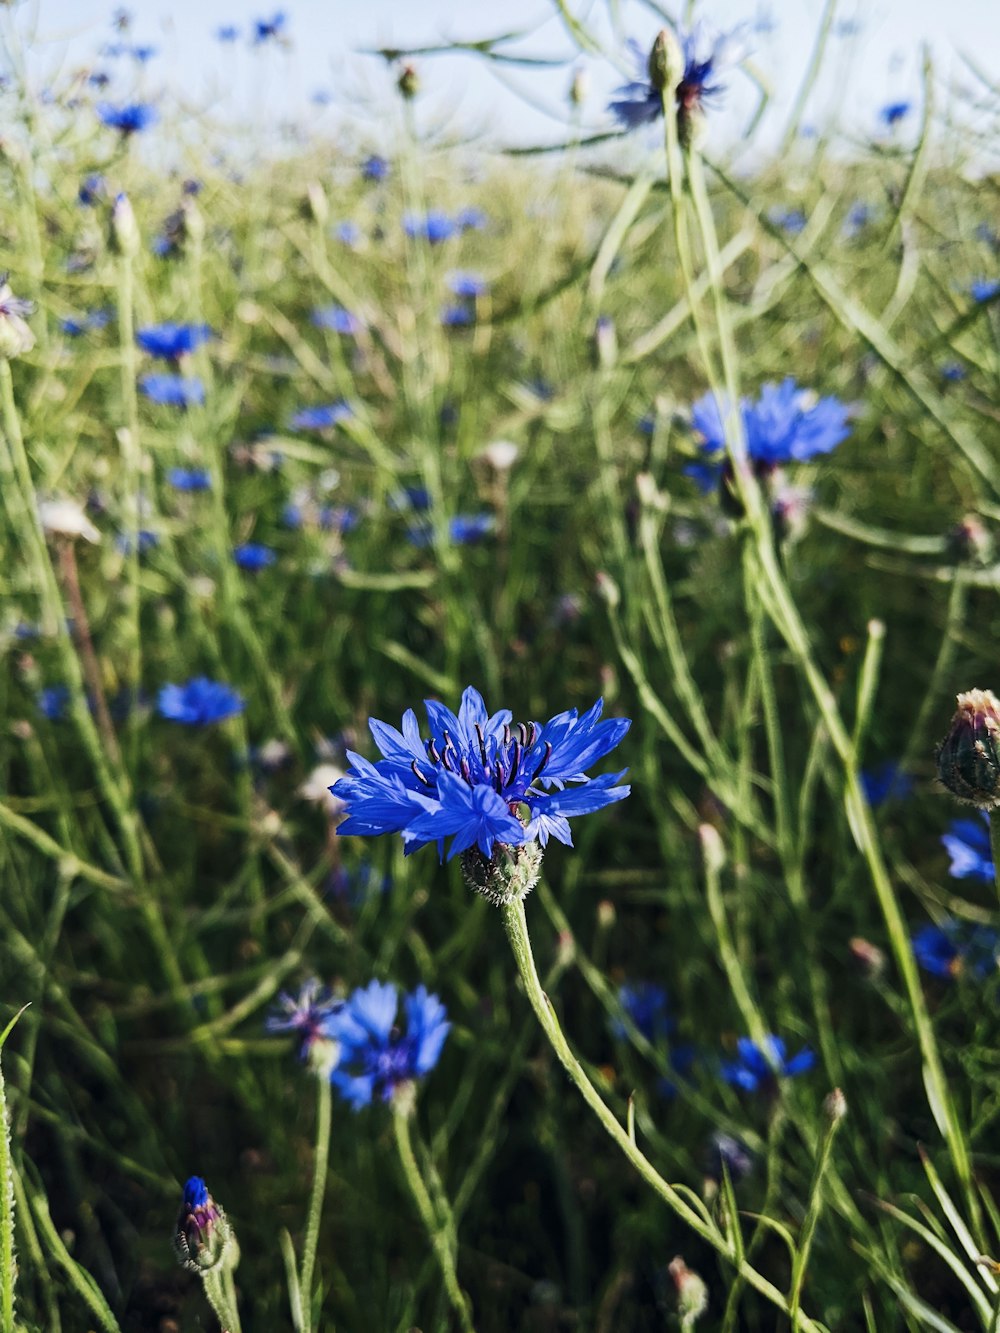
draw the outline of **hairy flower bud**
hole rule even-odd
[[[651,86],[658,91],[675,89],[681,81],[685,66],[684,56],[675,34],[669,28],[664,28],[658,33],[650,52],[648,64],[648,72]]]
[[[688,1268],[682,1257],[676,1256],[667,1267],[677,1290],[678,1313],[682,1330],[690,1329],[707,1308],[708,1302],[708,1292],[706,1284],[696,1272]]]
[[[989,810],[1000,803],[1000,755],[997,744],[1000,733],[1000,703],[992,691],[975,689],[957,696],[957,710],[952,720],[950,731],[937,750],[937,771],[940,782],[959,800]]]
[[[185,1184],[184,1193],[175,1228],[174,1247],[178,1260],[185,1268],[203,1275],[234,1259],[235,1237],[222,1209],[213,1200],[203,1179],[192,1175]]]
[[[463,853],[461,861],[462,872],[467,884],[494,905],[498,906],[523,900],[539,880],[543,853],[540,844],[532,842],[519,845],[495,844],[491,858],[487,858],[478,848],[474,847]]]
[[[823,1101],[823,1111],[825,1115],[832,1124],[838,1124],[847,1115],[848,1107],[846,1099],[840,1088],[834,1088]]]

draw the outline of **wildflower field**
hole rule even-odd
[[[0,9],[7,54],[0,143],[0,693],[0,1332],[344,1330],[348,1333],[707,1330],[1000,1330],[1000,917],[993,845],[1000,845],[1000,563],[1000,180],[988,166],[1000,129],[1000,88],[979,75],[962,103],[928,66],[921,100],[888,104],[866,138],[800,133],[835,6],[829,10],[781,149],[746,169],[713,134],[713,114],[735,80],[760,77],[749,43],[643,11],[648,42],[608,44],[587,7],[560,3],[567,74],[605,61],[622,71],[610,104],[588,109],[577,73],[560,150],[534,155],[418,132],[415,110],[438,66],[387,52],[392,87],[378,132],[298,136],[265,153],[189,119],[142,83],[154,58],[124,14],[91,64],[39,89],[26,71],[18,6]],[[297,35],[278,13],[205,38],[267,51]]]

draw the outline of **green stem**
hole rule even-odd
[[[312,1329],[312,1286],[328,1167],[332,1117],[331,1112],[332,1096],[329,1078],[317,1073],[317,1123],[313,1178],[299,1281],[304,1320],[297,1328]]]
[[[222,1333],[240,1333],[240,1325],[238,1313],[231,1292],[231,1283],[227,1281],[227,1270],[220,1267],[206,1272],[203,1277],[203,1285],[204,1293],[219,1321]]]
[[[732,1243],[688,1204],[679,1192],[661,1177],[601,1098],[571,1050],[552,1007],[540,984],[529,940],[523,902],[519,901],[501,906],[506,931],[528,999],[553,1050],[572,1081],[603,1127],[646,1182],[668,1205],[677,1216],[737,1269],[747,1282],[786,1314],[789,1307],[782,1293],[745,1259],[738,1256]],[[800,1328],[817,1330],[818,1326],[803,1315]]]
[[[393,1106],[395,1138],[404,1175],[437,1257],[448,1298],[458,1318],[462,1333],[475,1333],[468,1300],[459,1285],[454,1256],[447,1234],[448,1228],[441,1223],[419,1170],[413,1150],[410,1132],[410,1109],[405,1100]]]
[[[792,1333],[798,1333],[800,1326],[800,1309],[801,1291],[805,1276],[812,1242],[822,1206],[823,1198],[822,1187],[836,1133],[844,1116],[831,1113],[820,1145],[813,1176],[806,1216],[801,1231],[798,1249],[794,1261],[790,1297]]]

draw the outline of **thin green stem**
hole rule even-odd
[[[733,1246],[716,1227],[707,1223],[672,1185],[661,1177],[602,1099],[571,1050],[552,1007],[540,984],[530,944],[523,903],[519,901],[501,906],[505,928],[528,999],[554,1052],[574,1084],[603,1127],[646,1182],[668,1205],[677,1216],[737,1269],[746,1281],[786,1314],[789,1308],[783,1294],[744,1259],[738,1257]],[[803,1316],[801,1327],[817,1329],[817,1325]]]
[[[792,1333],[798,1333],[800,1326],[801,1293],[812,1243],[823,1203],[823,1183],[837,1131],[843,1120],[843,1114],[830,1113],[828,1117],[827,1125],[820,1144],[811,1185],[807,1211],[800,1234],[798,1248],[794,1261],[790,1297]],[[832,1097],[839,1097],[839,1093],[833,1093]]]
[[[304,1322],[300,1327],[312,1329],[312,1285],[328,1169],[332,1116],[332,1094],[329,1078],[318,1072],[316,1076],[317,1092],[316,1135],[313,1176],[299,1281]]]
[[[449,1301],[457,1316],[463,1333],[476,1333],[468,1301],[459,1284],[452,1247],[449,1241],[447,1224],[442,1225],[420,1172],[413,1150],[410,1131],[411,1107],[404,1102],[393,1105],[393,1114],[395,1137],[400,1160],[407,1183],[437,1257]]]

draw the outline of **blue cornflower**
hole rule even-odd
[[[651,1044],[666,1037],[674,1025],[668,1013],[669,1002],[666,990],[656,982],[642,981],[623,985],[618,989],[618,1000],[622,1009],[635,1027]],[[610,1025],[611,1035],[622,1040],[627,1036],[626,1028],[620,1019],[613,1018]]]
[[[970,294],[976,302],[982,303],[990,300],[1000,292],[1000,279],[977,279],[970,284]]]
[[[735,32],[719,35],[705,51],[702,30],[697,28],[680,36],[685,68],[676,91],[676,104],[679,118],[683,123],[695,111],[721,94],[725,86],[717,80],[720,68],[739,59],[732,47]],[[627,132],[655,121],[663,112],[663,99],[660,91],[652,82],[649,69],[649,55],[632,39],[627,42],[639,78],[618,88],[608,108]]]
[[[231,43],[237,41],[240,35],[240,30],[236,25],[230,24],[227,24],[217,27],[214,34],[216,39],[222,43]]]
[[[136,548],[140,555],[159,545],[159,536],[151,530],[140,529],[136,536]],[[115,537],[115,547],[121,554],[126,555],[130,554],[132,550],[132,535],[124,532]]]
[[[371,154],[362,161],[360,171],[363,179],[374,182],[381,182],[389,176],[390,164],[386,159],[376,154]]]
[[[959,362],[950,362],[943,364],[940,368],[940,373],[942,378],[950,382],[959,382],[965,379],[967,374],[966,369]]]
[[[912,935],[911,946],[915,957],[920,966],[933,975],[946,979],[952,979],[966,970],[976,979],[982,980],[995,971],[1000,963],[1000,936],[992,928],[948,917],[941,925],[925,924]]]
[[[168,406],[186,407],[192,404],[203,405],[205,397],[204,387],[200,379],[167,374],[148,374],[139,379],[138,386],[141,392],[153,402]]]
[[[156,124],[159,118],[159,112],[153,105],[144,103],[134,103],[121,106],[116,106],[110,103],[103,102],[96,105],[96,112],[103,125],[118,131],[124,136],[140,132]]]
[[[89,85],[98,88],[105,88],[110,84],[111,80],[109,75],[103,71],[95,71],[88,75],[87,81]]]
[[[356,336],[364,329],[364,321],[354,314],[342,307],[337,305],[314,309],[311,315],[311,320],[314,325],[346,336]]]
[[[360,514],[356,509],[350,506],[324,506],[319,511],[318,520],[320,528],[325,531],[337,532],[342,535],[355,530],[360,522]]]
[[[370,836],[400,831],[406,855],[434,841],[443,855],[443,838],[453,836],[448,858],[475,846],[489,859],[495,844],[517,846],[537,840],[545,848],[550,837],[572,846],[568,818],[593,812],[629,795],[629,786],[616,786],[623,772],[592,778],[584,771],[614,749],[629,728],[629,719],[600,720],[604,704],[600,698],[582,717],[574,709],[557,715],[542,727],[532,722],[511,728],[512,713],[504,709],[490,716],[478,690],[466,688],[458,715],[434,699],[425,701],[432,738],[422,741],[415,713],[407,709],[400,731],[374,718],[368,723],[383,758],[374,764],[349,750],[352,769],[330,789],[345,803],[347,818],[338,828],[338,834]]]
[[[338,224],[334,230],[334,234],[341,243],[352,248],[357,247],[363,239],[363,233],[358,224],[349,219]]]
[[[135,61],[141,64],[147,63],[156,56],[158,52],[158,47],[148,45],[135,45],[129,49],[129,53]]]
[[[449,537],[452,542],[459,545],[474,544],[481,540],[492,532],[495,525],[495,520],[492,514],[484,512],[479,514],[457,515],[451,518],[448,525]],[[433,542],[434,535],[432,525],[422,521],[407,528],[407,538],[414,545],[421,547],[429,547]]]
[[[252,34],[254,45],[259,45],[269,40],[277,40],[281,38],[287,23],[287,15],[282,11],[278,11],[269,19],[258,19],[254,21]]]
[[[705,1173],[709,1178],[721,1182],[726,1172],[734,1184],[747,1175],[753,1167],[753,1157],[746,1145],[736,1138],[721,1131],[714,1131],[710,1138],[705,1159]]]
[[[293,416],[289,424],[291,430],[323,430],[337,425],[353,416],[353,411],[349,404],[344,401],[302,409]]]
[[[489,285],[486,279],[480,274],[470,271],[452,271],[446,275],[446,282],[453,294],[459,297],[473,299],[486,295],[489,290]]]
[[[373,980],[367,987],[355,990],[341,1010],[328,1020],[328,1032],[340,1045],[340,1061],[330,1076],[332,1085],[355,1110],[371,1104],[375,1097],[389,1103],[398,1091],[431,1071],[437,1063],[445,1040],[451,1027],[444,1005],[422,985],[414,992],[403,997],[405,1031],[396,1025],[399,999],[396,987]]]
[[[233,557],[239,568],[249,572],[258,572],[273,565],[277,558],[275,551],[266,545],[255,543],[245,543],[233,549]]]
[[[465,206],[455,215],[454,224],[460,231],[473,230],[484,230],[488,224],[487,214],[480,208],[476,206]]]
[[[865,796],[870,806],[874,808],[891,799],[901,799],[911,794],[914,785],[912,777],[901,769],[898,761],[888,760],[872,770],[861,771],[860,780]]]
[[[157,709],[164,718],[187,725],[206,725],[229,718],[244,711],[245,701],[240,693],[225,683],[213,681],[205,677],[197,677],[182,685],[168,684],[159,689]]]
[[[276,1011],[265,1020],[266,1031],[273,1033],[293,1032],[299,1034],[301,1040],[299,1055],[303,1062],[309,1058],[316,1043],[321,1040],[331,1040],[328,1030],[330,1021],[344,1006],[344,1001],[333,996],[330,990],[321,986],[317,978],[311,978],[302,985],[297,996],[282,991],[277,998]]]
[[[987,811],[979,811],[980,818],[959,818],[952,821],[946,834],[942,835],[941,841],[951,859],[949,874],[955,878],[971,878],[992,884],[994,880],[994,869],[989,832],[990,818]]]
[[[767,215],[769,221],[774,225],[794,235],[803,231],[807,223],[806,215],[802,209],[779,209],[771,209]]]
[[[63,719],[70,697],[69,688],[65,685],[58,685],[42,688],[37,697],[37,702],[40,713],[50,721],[57,721]]]
[[[111,311],[99,309],[80,317],[68,317],[60,320],[59,325],[61,331],[68,337],[79,337],[90,331],[97,331],[106,326],[111,317]]]
[[[216,335],[207,324],[183,324],[168,322],[162,324],[145,327],[136,331],[135,338],[139,347],[150,355],[173,361],[191,353]]]
[[[211,478],[209,472],[204,469],[190,469],[179,467],[172,467],[166,474],[167,481],[174,489],[187,492],[206,491],[211,488]]]
[[[466,327],[475,322],[475,311],[467,305],[455,303],[444,306],[440,312],[440,323],[445,327]]]
[[[759,1088],[773,1082],[776,1077],[791,1077],[809,1070],[816,1064],[815,1053],[807,1047],[790,1059],[786,1059],[786,1045],[783,1039],[770,1034],[765,1037],[765,1048],[760,1048],[750,1037],[740,1037],[737,1042],[738,1059],[723,1062],[720,1073],[726,1082],[745,1091],[754,1092]]]
[[[911,102],[903,100],[886,104],[879,110],[879,118],[886,127],[891,128],[903,120],[910,112],[912,108]]]
[[[101,174],[89,174],[81,183],[78,190],[78,202],[85,207],[93,206],[107,195],[107,182]]]
[[[458,229],[457,224],[443,212],[436,210],[430,210],[423,216],[410,213],[404,214],[403,227],[406,235],[415,239],[424,239],[434,246],[452,238]]]
[[[799,387],[793,377],[787,377],[779,386],[769,382],[762,386],[757,402],[742,399],[741,410],[749,457],[759,463],[772,466],[793,461],[803,462],[830,451],[850,434],[848,420],[850,409],[834,397],[817,398],[813,392]],[[692,426],[704,439],[703,449],[709,453],[720,452],[725,446],[723,419],[719,405],[712,394],[708,392],[692,406]]]

